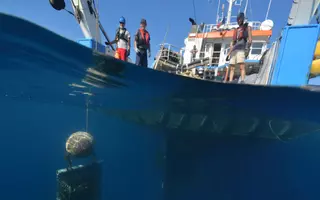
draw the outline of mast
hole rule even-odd
[[[232,8],[234,0],[228,0],[229,4],[229,5],[228,11],[226,24],[228,27],[231,21],[232,9]]]
[[[193,0],[193,7],[194,15],[194,19],[197,23],[196,14],[195,1]]]
[[[101,39],[99,27],[97,30],[97,25],[99,25],[99,20],[97,15],[96,14],[92,4],[93,4],[92,0],[87,2],[88,1],[82,0],[70,0],[74,11],[77,15],[79,24],[82,31],[86,39],[87,38],[91,38],[95,40],[97,42],[101,43]]]
[[[100,30],[109,44],[110,40],[101,23],[99,19],[99,15],[98,11],[96,7],[95,0],[70,0],[74,13],[66,9],[66,5],[64,1],[65,0],[50,0],[49,2],[54,9],[58,11],[63,10],[64,10],[75,17],[86,39],[92,39],[97,43],[95,44],[100,43],[101,45],[101,41]],[[111,50],[115,50],[113,46],[111,45],[110,44]]]

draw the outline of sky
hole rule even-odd
[[[194,14],[193,0],[123,0],[119,1],[111,0],[96,0],[97,7],[100,15],[100,20],[109,37],[114,38],[115,33],[120,16],[124,16],[127,22],[126,27],[132,36],[139,27],[140,18],[145,18],[148,23],[148,30],[151,36],[151,40],[152,58],[156,55],[159,45],[164,41],[164,37],[167,30],[168,32],[165,42],[172,44],[180,48],[184,46],[184,40],[187,36],[190,29],[189,17],[195,17],[198,23],[204,22],[210,24],[216,23],[216,15],[218,0],[194,0],[195,10],[195,16]],[[44,27],[62,36],[72,40],[77,40],[83,38],[82,32],[76,21],[71,15],[64,11],[57,11],[52,8],[48,0],[1,0],[0,11],[6,13],[21,17]],[[282,28],[286,25],[293,0],[273,0],[270,9],[268,18],[273,20],[274,24],[272,40],[279,37]],[[248,20],[259,21],[264,21],[268,7],[269,0],[250,0],[247,14]],[[71,4],[69,0],[65,0],[67,9],[72,10]],[[131,51],[131,58],[135,61],[135,56],[133,51]],[[149,65],[152,64],[153,58],[149,60]],[[224,8],[227,10],[227,3]],[[222,3],[227,1],[221,0]]]

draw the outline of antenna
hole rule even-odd
[[[247,13],[248,1],[250,0],[246,0],[246,5],[245,6],[244,13],[247,19],[248,17],[247,18]],[[251,15],[251,17],[252,17],[252,16]]]
[[[195,21],[197,22],[196,18],[196,14],[195,1],[193,0],[193,4],[194,16]]]
[[[229,2],[229,6],[228,11],[226,25],[228,26],[230,24],[232,11],[232,7],[235,0],[226,0]]]
[[[224,4],[222,4],[221,8],[222,12],[221,10],[221,15],[222,21],[225,17],[224,16]]]
[[[216,17],[217,17],[216,20],[216,24],[220,23],[219,22],[219,18],[220,4],[220,0],[218,2],[217,14]]]
[[[269,19],[268,18],[269,11],[271,6],[272,0],[269,1],[268,9],[266,15],[265,20]]]

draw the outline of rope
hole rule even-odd
[[[86,132],[88,132],[89,120],[89,96],[87,96],[86,101]],[[90,89],[89,90],[90,92]]]
[[[99,26],[99,15],[98,10],[95,5],[95,0],[93,0],[94,10],[96,11],[94,11],[96,14],[95,19],[96,17],[96,38],[98,38]],[[98,42],[96,39],[96,52],[98,49]]]
[[[98,9],[95,7],[97,7],[95,3],[95,0],[93,0],[93,3],[95,12],[94,12],[96,15],[97,23],[96,23],[98,27],[101,31],[108,43],[109,42],[110,44],[110,40],[107,35],[99,19]],[[111,49],[115,51],[114,47],[112,45],[108,45],[112,48]]]
[[[278,135],[282,135],[286,133],[284,132],[287,132],[291,127],[291,125],[289,121],[288,120],[286,125],[280,133],[280,134],[275,133],[274,129],[272,128],[272,124],[273,120],[270,120],[269,123],[269,127],[271,131],[275,136],[278,140],[285,143],[287,141],[285,141]],[[317,129],[313,131],[309,131],[304,133],[299,134],[299,135],[303,135],[312,133],[319,132],[320,130],[320,129]]]
[[[75,16],[74,13],[66,9],[64,9],[65,11],[71,15]]]

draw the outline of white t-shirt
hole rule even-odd
[[[117,43],[117,47],[119,48],[128,49],[128,45],[129,46],[127,41],[123,40],[124,39],[119,39],[119,41]],[[125,39],[129,40],[130,38],[130,33],[126,30],[124,37]],[[119,33],[120,35],[123,34],[124,30],[122,29],[121,28]]]

